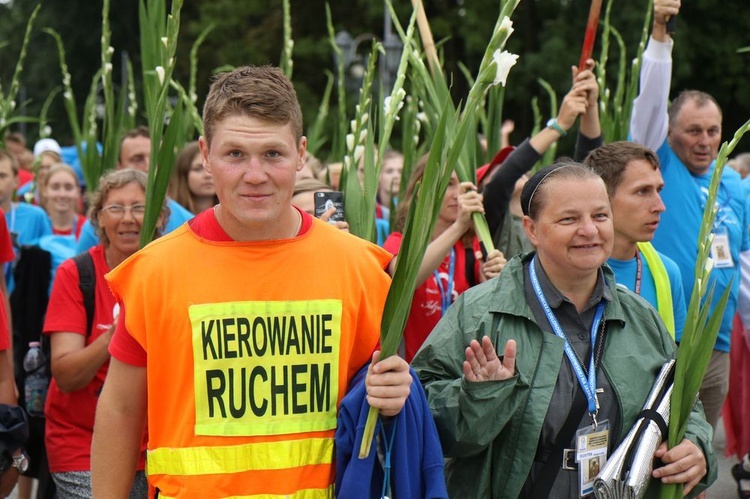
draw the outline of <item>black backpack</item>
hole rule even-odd
[[[84,306],[86,311],[87,321],[87,336],[90,334],[93,323],[94,315],[94,302],[96,282],[94,263],[90,253],[86,251],[73,257],[75,263],[79,274],[79,287],[82,293]]]

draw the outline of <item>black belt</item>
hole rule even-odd
[[[575,458],[576,454],[576,449],[562,449],[561,469],[566,470],[578,470],[578,463]],[[534,457],[534,461],[540,463],[546,463],[550,457],[551,449],[539,449]]]

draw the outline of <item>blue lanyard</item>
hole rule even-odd
[[[392,448],[395,435],[398,418],[394,418],[393,420],[390,437],[387,434],[382,422],[380,426],[381,432],[381,437],[383,440],[385,448],[385,456],[383,470],[384,476],[381,494],[381,499],[387,499],[392,496],[391,471],[391,464]]]
[[[6,284],[12,283],[13,262],[6,262],[4,265],[4,275]],[[15,204],[11,202],[10,207],[10,221],[8,229],[10,233],[14,232],[16,217],[16,211]],[[16,252],[16,248],[14,246],[14,256]]]
[[[434,277],[440,292],[441,298],[441,315],[444,315],[452,302],[452,297],[454,278],[456,253],[454,248],[452,248],[450,254],[450,258],[447,287],[444,287],[441,279],[438,270],[434,270]]]
[[[10,232],[14,232],[15,227],[16,215],[16,211],[15,204],[11,202],[10,215],[10,221],[9,226],[8,228]]]
[[[604,301],[599,302],[591,328],[591,353],[588,374],[588,380],[576,355],[545,297],[538,280],[535,268],[536,254],[530,264],[529,269],[531,281],[536,295],[555,334],[564,341],[564,350],[587,399],[589,413],[596,423],[596,414],[599,408],[596,392],[596,376],[595,355],[596,342],[604,308]]]

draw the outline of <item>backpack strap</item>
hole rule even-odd
[[[73,257],[75,263],[79,274],[79,285],[82,295],[87,318],[87,335],[91,335],[94,317],[94,302],[96,282],[94,264],[93,259],[88,250]]]

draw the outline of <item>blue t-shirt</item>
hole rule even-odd
[[[169,218],[164,233],[168,233],[179,227],[185,222],[193,218],[194,215],[171,198],[167,198],[167,203],[170,210]],[[94,228],[88,219],[84,225],[83,225],[77,246],[77,253],[82,253],[95,246],[99,243],[99,239]]]
[[[657,152],[665,185],[661,192],[661,196],[667,209],[661,216],[661,222],[653,240],[654,247],[674,260],[682,274],[685,302],[689,303],[695,278],[694,269],[698,252],[698,237],[711,178],[715,166],[713,162],[705,175],[693,175],[677,157],[666,140]],[[728,234],[730,254],[734,265],[728,268],[713,268],[708,289],[715,285],[711,311],[731,282],[732,287],[715,346],[716,350],[729,352],[733,316],[736,310],[740,281],[739,253],[750,249],[750,236],[748,232],[748,210],[740,175],[730,168],[724,168],[717,198],[718,209],[713,233]]]
[[[25,245],[35,245],[42,236],[53,234],[51,223],[45,211],[40,207],[25,203],[11,203],[11,209],[5,215],[7,226],[14,244],[14,251],[18,256],[18,247]],[[14,284],[12,266],[6,263],[5,270],[6,283],[9,295],[13,290]]]
[[[686,304],[681,274],[679,268],[675,262],[667,256],[657,252],[663,263],[669,279],[671,289],[676,339],[680,339],[683,331],[686,318]],[[637,261],[635,257],[626,261],[609,258],[607,262],[614,272],[617,283],[623,285],[631,291],[635,291],[637,268]],[[654,308],[658,310],[656,287],[652,273],[646,259],[641,255],[642,269],[640,296],[650,303]]]

